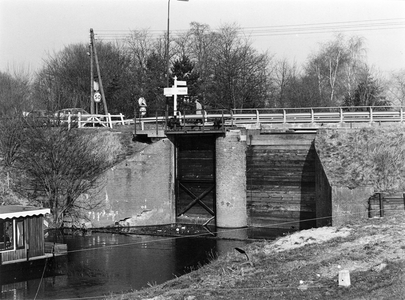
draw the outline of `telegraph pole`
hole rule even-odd
[[[100,89],[103,103],[104,107],[104,112],[107,116],[108,112],[107,105],[106,101],[103,87],[102,82],[101,74],[98,59],[97,52],[94,40],[94,36],[93,29],[90,29],[90,31],[92,50],[93,50],[95,59],[97,72],[98,76],[99,84]]]
[[[95,104],[94,99],[94,78],[93,61],[94,61],[93,54],[93,32],[91,28],[90,31],[90,42],[89,46],[90,64],[90,85],[91,89],[90,104],[90,113],[93,114],[94,114],[94,108]]]

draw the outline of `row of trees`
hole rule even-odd
[[[170,46],[170,86],[175,75],[180,80],[187,81],[189,89],[188,101],[197,100],[207,108],[229,109],[233,108],[326,106],[403,104],[405,79],[404,71],[392,75],[391,81],[383,80],[366,62],[366,52],[364,40],[355,36],[347,38],[342,35],[336,35],[332,40],[321,45],[318,51],[309,56],[305,65],[299,66],[284,59],[277,59],[267,52],[261,53],[254,49],[249,38],[244,36],[236,25],[227,25],[212,31],[208,25],[192,22],[189,30],[172,38]],[[137,99],[143,97],[147,100],[149,113],[153,115],[155,111],[163,112],[167,106],[163,90],[167,83],[166,70],[166,38],[164,34],[160,37],[154,39],[148,30],[133,30],[125,41],[112,43],[97,40],[96,45],[108,108],[111,113],[123,113],[128,117],[132,117],[136,108]],[[18,109],[44,108],[53,111],[68,107],[81,107],[90,111],[90,62],[88,45],[82,44],[68,45],[63,50],[48,57],[44,62],[44,66],[29,85],[26,78],[13,78],[6,74],[1,74],[0,85],[14,79],[15,85],[6,96],[1,95],[0,104],[9,110],[10,102],[6,99],[17,98],[13,105]]]

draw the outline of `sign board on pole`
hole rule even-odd
[[[164,94],[165,96],[182,95],[187,95],[188,93],[188,88],[186,87],[173,87],[171,88],[164,88]]]
[[[95,81],[93,82],[94,84],[94,91],[99,91],[99,83]]]
[[[181,81],[177,80],[177,82],[176,80],[177,86],[186,86],[187,85],[186,81]]]
[[[140,106],[145,106],[146,107],[147,106],[146,101],[144,97],[140,97],[138,100],[139,107]]]
[[[167,96],[172,96],[173,94],[172,88],[164,88],[164,95]]]
[[[173,89],[175,90],[175,94],[180,95],[187,95],[188,93],[188,88],[186,87],[177,87]]]
[[[97,93],[94,93],[94,102],[99,103],[101,100],[101,94],[99,92],[95,92]]]

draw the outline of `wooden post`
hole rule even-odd
[[[155,122],[156,130],[156,136],[158,136],[158,113],[157,110],[155,114],[156,118],[156,124]]]
[[[101,74],[99,64],[96,47],[95,45],[94,38],[94,33],[92,36],[92,42],[94,53],[96,65],[98,77],[101,94],[104,107],[104,114],[107,115],[108,115],[108,110],[103,87],[102,82]],[[92,32],[92,29],[91,30]]]
[[[94,52],[93,47],[93,37],[94,39],[93,31],[94,30],[90,29],[90,42],[89,46],[90,58],[90,84],[91,88],[90,105],[90,110],[91,114],[94,114],[94,76],[93,63],[94,59],[93,56]]]
[[[382,197],[382,193],[379,193],[379,199],[380,213],[380,217],[384,217],[384,203],[383,205],[384,198]]]
[[[112,118],[110,114],[108,113],[109,127],[112,128],[113,128]]]

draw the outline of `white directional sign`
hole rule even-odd
[[[164,88],[164,95],[167,96],[172,96],[173,95],[172,88]]]
[[[186,81],[182,81],[178,80],[176,82],[178,87],[179,86],[186,86],[187,85]]]
[[[177,114],[177,96],[180,95],[187,95],[188,93],[188,88],[185,86],[187,85],[186,81],[178,81],[176,76],[174,76],[174,84],[170,89],[169,87],[165,88],[164,89],[164,95],[167,97],[173,96],[173,108],[174,116],[178,115]],[[178,86],[180,85],[181,87]]]
[[[186,87],[172,87],[170,88],[164,88],[164,94],[165,96],[180,95],[187,95],[188,93],[188,88]]]

